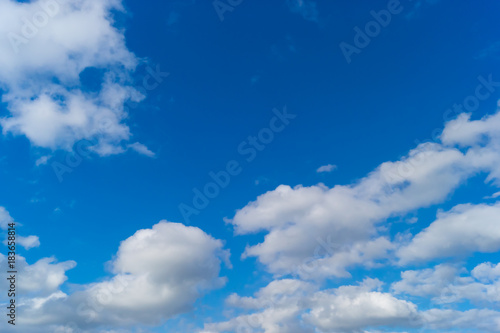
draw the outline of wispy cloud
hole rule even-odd
[[[316,2],[309,0],[287,0],[287,4],[290,10],[294,13],[300,14],[304,19],[310,21],[314,22],[318,22],[319,14]]]
[[[337,166],[332,164],[328,164],[326,165],[320,166],[316,171],[316,172],[321,173],[326,172],[330,172],[338,168],[337,167]]]

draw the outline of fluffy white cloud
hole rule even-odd
[[[448,309],[432,309],[422,313],[422,318],[428,328],[436,330],[436,332],[443,332],[443,330],[450,332],[464,332],[464,330],[470,330],[470,332],[500,332],[500,312],[487,309],[474,309],[466,311],[460,311]]]
[[[419,314],[415,305],[409,302],[396,299],[393,295],[375,290],[380,288],[381,282],[375,279],[366,279],[360,286],[343,286],[338,288],[321,291],[317,291],[314,285],[298,280],[283,279],[274,281],[257,292],[254,297],[241,297],[233,294],[226,300],[228,305],[256,311],[252,313],[239,315],[225,322],[206,324],[202,332],[206,333],[262,330],[266,333],[285,332],[361,332],[363,328],[384,326],[399,325],[408,327],[420,325]]]
[[[492,265],[492,264],[488,262],[489,263],[483,263],[477,266],[473,269],[471,273],[473,277],[480,281],[485,282],[489,282],[497,280],[500,280],[500,263],[496,265]]]
[[[61,300],[67,296],[59,290],[61,286],[67,279],[66,271],[70,270],[76,266],[75,261],[58,262],[53,258],[42,258],[30,266],[24,257],[16,255],[16,302],[18,315],[24,316],[25,313],[30,313],[34,311],[39,311],[47,301],[54,300]],[[8,265],[7,256],[0,254],[0,268],[4,272],[8,270]],[[0,288],[3,290],[9,290],[10,286],[10,282],[4,278],[0,282]],[[8,301],[7,297],[7,293],[0,295],[0,304],[3,308]],[[9,325],[5,322],[0,322],[0,330],[3,332],[9,332]],[[25,321],[30,322],[33,318],[37,323],[44,320],[43,317],[32,317]],[[30,328],[26,327],[26,332],[30,332]],[[56,316],[54,314],[49,316]]]
[[[19,235],[16,239],[18,244],[19,244],[25,248],[27,250],[32,249],[30,248],[38,247],[40,244],[39,237],[34,235],[31,235],[26,237],[20,236]]]
[[[500,312],[487,309],[476,309],[464,311],[433,308],[423,311],[419,310],[415,304],[407,300],[401,299],[390,293],[381,291],[383,284],[380,280],[368,278],[358,285],[347,285],[319,291],[317,285],[298,280],[286,279],[272,281],[269,285],[257,291],[253,297],[243,297],[233,294],[227,298],[226,305],[242,310],[228,320],[214,323],[206,323],[200,333],[247,332],[275,333],[279,332],[308,333],[316,332],[327,333],[337,333],[386,332],[391,328],[399,331],[403,329],[433,332],[471,330],[475,332],[500,332]],[[439,274],[446,278],[449,274],[441,266]],[[424,276],[424,284],[431,283],[428,276]],[[429,292],[437,291],[429,286]],[[426,292],[421,288],[416,293]],[[427,271],[420,275],[430,275]]]
[[[465,269],[460,270],[453,266],[443,264],[435,267],[426,269],[405,271],[401,273],[401,280],[392,284],[392,290],[398,294],[402,293],[425,298],[430,298],[439,304],[454,303],[466,300],[476,303],[489,303],[491,304],[500,302],[500,264],[495,266],[490,263],[482,263],[474,268],[470,275],[464,275]]]
[[[414,210],[442,202],[467,179],[481,172],[487,172],[489,181],[497,179],[500,175],[500,137],[497,125],[500,113],[472,122],[464,115],[446,124],[441,143],[422,143],[398,161],[383,163],[366,177],[351,185],[339,185],[329,188],[321,184],[309,187],[280,185],[275,190],[267,192],[238,211],[230,222],[234,225],[235,233],[240,235],[266,231],[264,241],[247,247],[243,256],[257,257],[271,273],[278,275],[297,274],[304,278],[349,277],[348,268],[357,265],[371,267],[381,260],[390,258],[395,247],[383,239],[384,222],[394,216],[403,216]],[[459,205],[452,212],[439,214],[437,221],[397,252],[402,263],[471,253],[475,251],[490,252],[500,249],[500,235],[496,226],[499,210],[499,206],[479,206]],[[302,267],[316,267],[305,275]],[[325,253],[325,237],[330,239]]]
[[[441,137],[442,143],[449,146],[456,145],[463,147],[470,147],[467,153],[468,163],[480,170],[490,173],[486,181],[494,181],[496,185],[500,185],[500,158],[499,154],[500,148],[500,131],[497,129],[500,128],[500,112],[478,120],[470,121],[470,114],[461,114],[455,119],[449,122],[443,131]]]
[[[255,293],[255,297],[241,297],[235,294],[230,295],[226,301],[228,306],[249,310],[251,312],[239,315],[225,322],[212,323],[204,325],[203,333],[229,332],[245,332],[262,331],[266,333],[282,332],[305,333],[311,333],[315,331],[310,327],[304,326],[299,316],[303,313],[304,307],[303,301],[317,289],[313,285],[302,281],[290,279],[274,280],[268,285]]]
[[[90,0],[39,0],[23,3],[11,0],[0,0],[0,35],[8,37],[0,45],[0,83],[4,91],[3,100],[7,105],[10,115],[0,120],[3,134],[25,135],[34,146],[52,149],[71,149],[76,142],[83,139],[92,140],[94,151],[101,155],[117,154],[125,151],[123,143],[131,138],[129,127],[124,122],[128,114],[123,104],[128,100],[139,101],[144,97],[130,85],[129,74],[134,70],[139,60],[126,48],[123,32],[113,25],[112,11],[122,10],[121,0],[94,1]],[[99,91],[89,91],[83,88],[79,75],[87,68],[98,68],[104,72]]]
[[[16,259],[19,272],[19,289],[22,294],[33,293],[43,295],[48,295],[58,291],[59,287],[67,280],[66,271],[76,267],[76,262],[72,261],[57,263],[55,258],[42,258],[32,265],[28,265],[24,257],[18,256]]]
[[[443,295],[446,287],[454,281],[458,272],[458,269],[452,266],[446,265],[439,265],[434,268],[419,270],[411,270],[402,272],[400,281],[393,283],[392,290],[397,294],[403,293],[422,297]]]
[[[495,252],[500,250],[500,230],[499,226],[500,214],[500,203],[492,205],[472,205],[468,204],[455,206],[451,211],[438,213],[438,218],[430,226],[419,233],[412,239],[411,243],[399,249],[397,254],[402,264],[413,262],[424,261],[430,260],[436,258],[442,258],[465,255],[476,251],[483,252]]]
[[[465,113],[459,115],[456,119],[449,121],[441,136],[441,139],[444,144],[451,145],[470,146],[482,144],[487,144],[486,135],[494,140],[500,140],[500,133],[498,129],[500,128],[500,113],[485,117],[483,119],[471,121],[470,119],[471,115]]]
[[[227,280],[219,275],[222,261],[230,268],[229,251],[223,249],[223,243],[207,234],[198,228],[185,226],[181,224],[162,221],[148,229],[140,230],[122,242],[115,257],[110,263],[114,276],[103,281],[81,286],[73,286],[77,290],[68,295],[60,291],[59,287],[66,281],[65,271],[75,266],[74,262],[55,263],[54,258],[44,258],[32,265],[27,265],[22,257],[18,258],[21,271],[19,275],[19,288],[23,290],[23,295],[32,294],[37,297],[22,297],[19,306],[19,312],[24,319],[19,325],[23,332],[42,332],[74,328],[87,332],[101,332],[101,328],[108,326],[121,327],[139,324],[157,324],[176,315],[191,310],[195,301],[207,291],[222,287]]]
[[[421,325],[420,320],[416,305],[408,301],[400,300],[390,294],[373,290],[380,286],[380,281],[367,279],[361,286],[345,286],[332,290],[323,291],[315,294],[311,299],[311,311],[304,317],[322,332],[361,332],[363,328],[371,327],[390,326],[408,327]]]
[[[237,234],[245,234],[266,230],[268,233],[262,243],[248,247],[245,252],[245,256],[255,256],[275,274],[290,274],[316,252],[321,240],[325,237],[331,237],[329,257],[336,253],[346,253],[359,252],[353,247],[361,248],[370,246],[377,238],[377,225],[392,215],[405,213],[416,208],[423,207],[442,201],[468,175],[468,167],[460,164],[465,157],[461,152],[452,148],[446,149],[436,144],[423,144],[400,161],[384,163],[360,182],[349,186],[336,186],[331,188],[321,185],[306,187],[298,186],[294,188],[282,185],[275,190],[262,195],[256,200],[237,212],[231,221]],[[338,267],[337,272],[327,273],[337,276],[345,276],[345,267],[359,263],[359,257],[345,254],[337,256],[340,261],[331,264]],[[384,258],[391,246],[387,244],[375,252]],[[376,256],[370,255],[369,260],[377,260]],[[359,242],[368,242],[365,246]],[[380,240],[377,245],[384,245]]]

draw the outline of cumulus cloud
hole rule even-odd
[[[17,264],[21,273],[19,275],[19,288],[22,293],[34,293],[42,295],[49,295],[57,291],[62,284],[67,280],[66,272],[76,266],[76,262],[72,261],[69,261],[58,263],[55,258],[43,258],[31,265],[28,265],[24,257],[17,256]]]
[[[474,309],[466,311],[462,311],[447,309],[432,309],[422,313],[422,318],[428,328],[436,330],[439,332],[445,330],[453,332],[462,332],[465,330],[471,330],[471,332],[499,332],[500,312],[488,309]]]
[[[273,333],[278,332],[311,333],[315,332],[332,333],[389,332],[391,328],[400,331],[404,329],[411,331],[417,329],[431,332],[454,331],[460,332],[469,329],[475,332],[498,332],[498,325],[500,318],[500,312],[487,309],[476,309],[464,311],[434,308],[422,311],[413,302],[399,298],[392,293],[383,291],[383,283],[377,279],[367,278],[357,285],[346,285],[331,289],[319,290],[316,284],[292,279],[282,279],[273,281],[250,297],[233,294],[226,299],[226,305],[242,311],[228,320],[214,323],[206,323],[200,333],[245,332],[254,332]]]
[[[400,300],[389,294],[374,290],[380,287],[380,281],[367,279],[361,286],[345,286],[332,290],[323,291],[314,295],[311,300],[311,310],[305,317],[307,321],[311,322],[323,332],[359,332],[363,328],[369,327],[392,326],[406,327],[419,326],[419,316],[416,305],[408,301]]]
[[[477,265],[468,275],[465,269],[445,264],[437,265],[436,267],[419,270],[412,270],[401,272],[401,280],[393,283],[391,287],[394,292],[398,294],[404,294],[426,298],[430,298],[435,302],[440,304],[455,303],[466,300],[478,304],[488,303],[489,305],[500,302],[500,264],[494,265],[488,262]]]
[[[255,297],[241,297],[236,294],[231,294],[225,302],[229,306],[251,311],[235,317],[225,322],[212,323],[204,325],[203,333],[229,332],[242,332],[258,330],[267,333],[283,331],[298,333],[313,333],[312,327],[306,327],[302,322],[300,316],[303,311],[303,300],[317,288],[306,282],[291,279],[274,280],[270,284],[256,292]]]
[[[39,237],[34,235],[31,235],[26,237],[20,236],[19,235],[16,239],[18,244],[19,244],[25,248],[27,250],[37,247],[40,245]]]
[[[419,315],[416,305],[406,301],[397,299],[392,295],[378,291],[382,284],[378,279],[367,279],[358,286],[344,286],[337,288],[318,291],[314,285],[298,280],[285,279],[274,281],[257,292],[254,297],[241,297],[233,294],[225,301],[228,305],[256,311],[237,316],[225,322],[206,324],[202,332],[207,333],[261,330],[265,333],[269,333],[285,331],[290,332],[361,332],[363,328],[372,327],[399,325],[408,327],[419,326]]]
[[[77,265],[74,261],[57,262],[55,258],[43,258],[30,265],[23,256],[17,254],[16,259],[17,280],[16,284],[18,292],[17,296],[19,303],[29,302],[30,298],[35,304],[39,304],[43,298],[44,299],[54,294],[61,295],[59,288],[68,279],[66,272]],[[0,268],[4,271],[8,271],[8,261],[6,255],[0,254]],[[8,290],[8,281],[3,278],[0,282],[0,287],[4,290]],[[6,295],[0,296],[0,303],[5,300]]]
[[[492,282],[498,280],[500,280],[500,263],[495,265],[489,262],[485,263],[482,263],[474,268],[471,273],[474,278],[482,282]]]
[[[412,270],[402,272],[401,277],[402,279],[392,284],[391,289],[397,294],[403,293],[423,297],[441,295],[447,286],[454,281],[458,272],[458,268],[448,265],[439,265],[434,268],[425,269],[416,271]]]
[[[245,256],[255,256],[274,274],[289,274],[315,252],[320,238],[330,236],[332,252],[350,252],[353,246],[360,246],[358,242],[370,242],[378,238],[376,225],[394,214],[403,214],[411,210],[440,202],[463,181],[467,174],[468,167],[459,165],[465,156],[457,149],[447,149],[435,144],[423,144],[411,152],[408,156],[397,162],[386,162],[356,184],[345,186],[338,185],[332,188],[321,185],[306,187],[300,186],[292,187],[283,185],[258,197],[256,201],[239,210],[231,221],[237,234],[247,234],[264,230],[268,232],[263,242],[246,248]],[[344,260],[344,266],[350,266],[349,260]],[[377,251],[384,257],[385,251]]]
[[[70,150],[77,141],[84,139],[92,141],[92,150],[101,155],[117,154],[125,151],[122,144],[131,138],[131,133],[125,121],[128,115],[123,103],[129,100],[140,101],[144,96],[130,85],[130,76],[139,60],[126,48],[123,31],[114,26],[112,13],[123,9],[119,0],[94,1],[90,0],[40,0],[25,2],[2,0],[0,4],[0,34],[8,37],[0,46],[0,83],[4,92],[2,99],[11,113],[0,120],[3,134],[23,135],[28,138],[33,146],[52,150],[61,149]],[[84,87],[80,76],[88,68],[102,69],[100,88],[96,91],[90,91]]]
[[[139,230],[135,234],[123,241],[110,265],[114,275],[103,281],[75,287],[75,291],[69,295],[61,291],[60,287],[67,279],[65,272],[77,264],[71,261],[56,264],[55,258],[44,258],[32,265],[27,264],[21,256],[19,288],[33,297],[23,297],[18,311],[27,319],[20,323],[24,332],[45,332],[70,323],[79,329],[93,331],[105,326],[121,327],[142,324],[154,325],[181,313],[191,310],[195,301],[206,292],[224,285],[227,279],[219,276],[222,261],[230,268],[229,250],[224,250],[222,241],[213,238],[198,228],[185,226],[181,224],[161,221],[150,229]]]
[[[399,249],[397,254],[402,264],[426,261],[437,258],[441,258],[461,256],[475,252],[495,252],[500,250],[500,230],[498,223],[500,216],[500,203],[492,205],[472,205],[468,204],[455,206],[451,211],[439,213],[437,220],[433,222],[430,226],[419,233],[413,238],[409,244]]]
[[[230,221],[237,235],[265,232],[264,240],[258,244],[247,246],[243,257],[255,257],[274,275],[297,274],[297,268],[306,265],[319,267],[306,276],[299,270],[298,275],[304,278],[348,277],[348,267],[376,265],[378,261],[390,258],[396,247],[384,241],[380,231],[387,230],[383,223],[393,216],[403,216],[414,210],[443,202],[457,188],[466,180],[484,171],[487,175],[487,181],[496,181],[500,175],[500,136],[496,129],[500,113],[472,122],[465,114],[446,124],[441,143],[421,143],[398,161],[383,163],[365,177],[350,185],[337,185],[331,188],[321,184],[310,187],[281,185],[274,190],[263,194],[238,211]],[[458,205],[451,213],[440,213],[437,221],[396,252],[402,264],[412,261],[467,254],[477,251],[490,252],[500,249],[498,233],[494,229],[498,214],[498,206],[480,206]],[[323,237],[329,237],[328,251],[316,256]],[[371,251],[362,250],[376,245]]]

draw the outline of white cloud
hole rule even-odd
[[[421,326],[420,317],[415,304],[404,300],[399,300],[390,294],[373,290],[377,288],[379,280],[366,280],[361,286],[344,286],[337,289],[319,292],[312,297],[311,302],[311,309],[309,313],[304,316],[308,322],[312,323],[322,332],[361,332],[363,328],[371,327],[390,326],[406,327]]]
[[[32,249],[30,248],[38,247],[40,244],[38,236],[31,235],[26,237],[22,236],[17,233],[16,236],[16,242],[27,250]],[[18,227],[22,225],[20,223],[16,223],[9,213],[4,207],[0,206],[0,229],[5,230],[9,230],[9,223],[15,223],[15,226]],[[5,233],[5,239],[3,243],[6,245],[8,244],[7,233]]]
[[[55,258],[44,258],[31,265],[28,265],[23,257],[17,255],[17,264],[22,272],[19,275],[19,288],[22,293],[33,293],[47,295],[57,291],[60,286],[67,280],[66,271],[76,267],[76,262],[72,261],[57,263]]]
[[[494,137],[497,141],[500,137],[500,134],[498,130],[500,127],[500,112],[493,115],[484,117],[483,119],[471,121],[470,118],[471,114],[464,113],[459,115],[456,119],[450,121],[442,132],[441,139],[444,144],[451,145],[470,146],[487,143],[485,142],[486,136]]]
[[[426,298],[430,298],[439,304],[456,303],[466,300],[478,304],[492,304],[500,302],[500,265],[493,266],[491,263],[483,263],[476,266],[472,271],[470,275],[465,275],[466,270],[443,264],[435,267],[426,269],[413,271],[413,270],[402,272],[400,281],[393,283],[392,290],[399,294],[404,294]]]
[[[466,329],[470,329],[473,332],[500,332],[500,312],[495,311],[488,309],[474,309],[466,311],[460,311],[448,309],[432,309],[422,313],[422,318],[428,328],[443,332],[443,330],[454,332],[462,332]]]
[[[483,204],[477,205],[472,205],[468,204],[455,206],[451,211],[439,213],[436,221],[415,236],[408,245],[404,246],[398,250],[397,254],[402,264],[422,261],[426,261],[436,258],[442,258],[460,256],[466,255],[477,251],[482,252],[495,252],[500,250],[500,229],[497,224],[500,218],[500,203],[491,206]]]
[[[500,263],[496,265],[492,265],[492,264],[488,262],[486,263],[482,263],[474,268],[471,273],[472,276],[476,279],[482,282],[490,282],[498,280],[500,280]]]
[[[274,281],[257,292],[254,297],[241,297],[233,294],[226,301],[227,305],[255,311],[239,315],[225,322],[206,324],[201,332],[205,333],[251,331],[261,330],[265,333],[286,332],[302,333],[309,332],[362,332],[363,328],[371,327],[399,325],[411,327],[419,325],[419,314],[415,305],[409,302],[397,299],[390,294],[377,291],[381,286],[381,281],[374,279],[366,279],[360,286],[347,286],[321,291],[317,291],[314,285],[302,281],[285,279]]]
[[[272,281],[270,284],[256,292],[255,297],[241,297],[235,294],[230,295],[226,301],[228,306],[250,310],[250,313],[239,315],[225,322],[205,324],[202,333],[230,332],[245,332],[262,331],[265,333],[282,332],[305,333],[314,333],[313,329],[302,324],[300,317],[304,309],[304,301],[310,293],[314,292],[316,288],[312,285],[303,281],[288,279]]]
[[[328,164],[320,167],[316,170],[318,173],[325,172],[330,172],[336,169],[337,167],[336,165]]]
[[[467,179],[481,172],[487,173],[487,181],[500,180],[500,136],[496,130],[500,113],[471,123],[465,115],[446,124],[442,137],[443,143],[422,143],[398,161],[383,163],[364,178],[350,185],[339,185],[329,188],[321,184],[309,187],[280,185],[274,190],[261,195],[254,201],[237,211],[230,223],[234,225],[235,233],[240,235],[266,231],[263,242],[247,247],[243,257],[254,256],[274,275],[297,274],[297,268],[306,265],[319,267],[306,276],[299,271],[298,275],[307,278],[339,276],[349,277],[347,269],[355,265],[370,266],[390,257],[394,247],[381,241],[381,232],[387,229],[383,222],[394,216],[403,216],[414,210],[442,202]],[[498,208],[483,206],[469,211],[467,204],[456,208],[445,221],[446,213],[442,213],[429,229],[416,236],[413,242],[397,251],[402,263],[413,261],[465,254],[477,251],[490,252],[500,249],[498,230],[493,230]],[[318,247],[326,236],[330,238],[327,253],[317,257]],[[373,245],[378,238],[378,251],[359,251]],[[466,217],[470,214],[478,214],[470,217],[468,225],[462,225],[458,219]],[[454,145],[466,145],[458,150]],[[452,233],[448,233],[448,227],[453,227]],[[469,223],[481,218],[478,223]],[[456,214],[457,220],[451,220]]]
[[[54,293],[59,291],[59,287],[67,280],[66,272],[76,266],[75,261],[67,261],[58,263],[54,258],[42,258],[30,266],[22,255],[16,255],[17,287],[19,291],[18,295],[25,299],[28,297],[46,297]],[[8,260],[6,255],[0,254],[0,267],[3,271],[7,271]],[[7,283],[4,278],[0,283],[2,289],[7,290]],[[1,295],[0,300],[3,300],[6,295]]]
[[[495,192],[495,193],[489,196],[487,196],[483,199],[494,199],[500,197],[500,190],[499,192]]]
[[[138,142],[134,142],[136,143],[130,144],[127,147],[131,149],[132,149],[140,154],[150,157],[155,157],[155,153],[147,148],[145,145]]]
[[[272,281],[270,284],[256,292],[253,297],[242,297],[232,293],[226,300],[226,306],[242,310],[226,321],[205,324],[200,333],[243,332],[256,332],[271,333],[282,332],[305,333],[364,333],[389,332],[390,327],[399,332],[405,328],[412,331],[416,329],[428,332],[462,332],[469,329],[475,332],[499,332],[500,312],[487,309],[475,309],[463,311],[433,308],[423,311],[418,309],[417,305],[407,300],[401,299],[390,293],[382,291],[383,283],[377,279],[367,278],[358,285],[347,285],[319,291],[316,285],[299,280],[285,279]],[[422,282],[432,294],[439,289],[427,285],[432,282],[427,271],[420,275],[426,279]],[[442,266],[436,274],[447,278],[446,267]],[[413,285],[419,289],[414,292],[420,294],[425,289],[417,285]]]
[[[101,332],[100,328],[108,326],[119,328],[135,325],[140,323],[154,325],[181,313],[191,310],[195,301],[207,291],[222,287],[227,280],[219,276],[222,260],[230,268],[229,251],[224,249],[221,241],[213,238],[198,228],[185,226],[181,224],[162,221],[148,229],[140,230],[122,242],[115,257],[110,263],[114,276],[103,281],[81,286],[74,286],[75,291],[68,295],[58,289],[67,279],[65,272],[76,265],[71,261],[58,263],[52,258],[44,258],[32,265],[27,265],[22,257],[18,257],[20,269],[19,278],[19,289],[24,292],[19,305],[19,309],[25,319],[19,323],[19,328],[24,332],[39,332],[54,331],[56,327],[63,327],[72,322],[75,327],[86,332]],[[37,297],[25,297],[29,293]]]
[[[434,268],[425,269],[416,271],[414,270],[405,271],[401,273],[401,280],[392,284],[391,289],[397,294],[403,293],[422,297],[433,296],[433,297],[442,295],[446,287],[455,280],[458,270],[457,268],[447,265],[439,265]]]
[[[25,237],[21,236],[17,236],[16,239],[17,243],[24,247],[27,250],[37,247],[40,245],[39,237],[37,236],[32,235]]]
[[[306,187],[298,186],[294,188],[282,185],[275,190],[259,196],[256,201],[239,210],[231,221],[237,234],[246,234],[264,230],[268,232],[263,242],[246,249],[245,256],[256,256],[273,274],[288,274],[314,254],[318,246],[318,238],[331,237],[330,256],[334,253],[352,253],[353,246],[364,247],[359,242],[371,242],[377,239],[377,224],[394,214],[403,214],[416,208],[423,207],[442,201],[467,175],[467,167],[460,167],[465,155],[454,149],[445,149],[435,144],[420,146],[400,161],[385,163],[357,183],[349,186],[336,186],[331,188],[321,185]],[[342,255],[337,257],[344,262],[336,265],[342,276],[346,276],[343,266],[360,263],[359,256]],[[384,258],[388,251],[376,251]],[[371,255],[370,260],[378,259]],[[389,251],[391,246],[384,246]]]
[[[42,156],[35,161],[35,165],[38,166],[47,164],[48,160],[53,156],[51,155],[45,155],[43,156]]]
[[[3,100],[11,114],[0,121],[4,134],[25,135],[33,146],[54,150],[61,149],[70,150],[78,140],[92,140],[93,151],[101,155],[117,154],[125,151],[121,143],[132,138],[129,128],[125,123],[128,114],[123,104],[128,100],[139,101],[144,97],[130,85],[129,74],[134,70],[139,60],[126,48],[123,32],[113,26],[112,10],[122,10],[121,1],[117,0],[94,1],[90,0],[39,0],[25,3],[9,0],[1,0],[0,5],[0,34],[10,37],[10,42],[0,44],[0,82],[4,91]],[[80,80],[80,74],[87,68],[98,68],[104,70],[101,89],[95,92],[85,91]]]

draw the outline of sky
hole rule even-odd
[[[118,0],[0,0],[0,277],[1,333],[156,333],[161,332],[252,333],[500,332],[500,38],[498,1],[403,0],[375,1],[278,0],[274,1]],[[9,226],[15,226],[15,298],[9,295]],[[16,306],[15,326],[8,315],[12,298]]]

